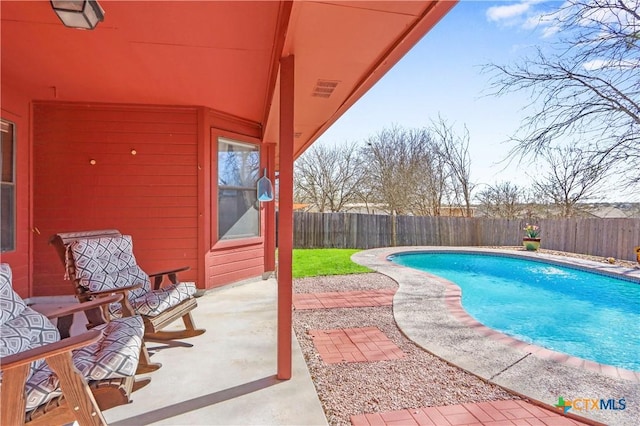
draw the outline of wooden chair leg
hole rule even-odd
[[[71,352],[65,352],[45,358],[51,369],[56,373],[60,381],[60,386],[66,400],[68,401],[69,407],[74,413],[79,425],[106,426],[107,424],[89,387],[79,371],[75,367],[72,359]]]
[[[70,330],[73,324],[74,316],[73,314],[70,315],[62,316],[58,318],[56,325],[58,329],[60,334],[60,338],[62,339],[70,337]]]
[[[195,326],[191,312],[189,312],[182,316],[182,319],[186,330],[195,332],[197,333],[193,335],[199,335],[205,332],[204,328],[199,330],[197,328],[196,330]]]
[[[124,296],[120,303],[121,303],[122,316],[126,317],[133,316],[135,315],[135,311],[133,307],[131,305],[128,298],[128,292],[124,292],[123,296]]]
[[[0,394],[0,417],[2,425],[22,425],[25,421],[25,409],[26,405],[25,392],[25,385],[30,366],[28,363],[27,364],[3,371],[2,391]]]
[[[143,374],[152,372],[157,370],[163,365],[160,363],[152,363],[146,346],[143,341],[140,351],[140,354],[138,366],[135,374]]]

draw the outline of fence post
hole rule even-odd
[[[396,213],[395,208],[392,212],[391,223],[391,242],[393,247],[397,246],[397,228],[396,217]]]

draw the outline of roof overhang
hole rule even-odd
[[[48,1],[1,1],[2,81],[32,100],[42,100],[204,106],[256,123],[263,129],[263,140],[278,143],[278,67],[281,56],[295,55],[295,152],[296,158],[369,89],[455,5],[455,1],[129,1],[100,0],[106,16],[94,31],[67,29],[57,18]]]

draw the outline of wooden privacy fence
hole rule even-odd
[[[510,219],[444,217],[391,216],[348,213],[316,213],[294,212],[294,248],[354,248],[365,249],[390,246],[521,246],[526,220]],[[640,219],[545,219],[535,222],[541,227],[542,248],[629,260],[636,260],[634,247],[640,246]]]

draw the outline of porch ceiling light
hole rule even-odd
[[[96,0],[69,0],[65,1],[59,0],[50,0],[53,9],[64,25],[71,28],[88,29],[94,29],[98,23],[104,20],[104,11]]]

